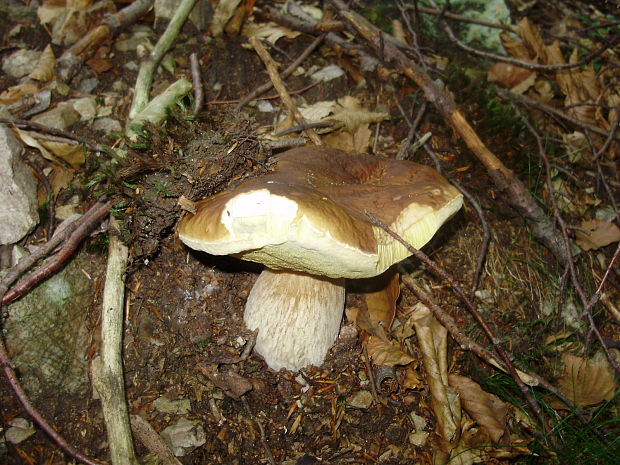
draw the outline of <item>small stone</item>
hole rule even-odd
[[[426,442],[429,435],[429,432],[423,431],[418,431],[409,434],[408,439],[411,444],[415,446],[421,447],[425,445]]]
[[[191,410],[191,405],[189,399],[185,399],[171,400],[167,398],[162,396],[157,399],[153,402],[153,406],[160,412],[164,413],[179,414],[188,414]]]
[[[188,454],[197,448],[206,443],[206,434],[200,422],[196,420],[189,420],[186,418],[181,418],[175,423],[164,429],[160,434],[163,439],[171,449],[176,457],[180,457]]]
[[[326,82],[331,80],[336,79],[344,75],[345,71],[337,65],[329,65],[314,73],[310,76],[313,81],[321,81]]]
[[[419,415],[412,411],[409,415],[413,423],[415,430],[418,431],[424,430],[427,426],[427,420],[423,417]]]
[[[41,55],[41,52],[33,50],[18,50],[4,59],[2,63],[2,69],[5,73],[13,78],[18,79],[31,73],[35,68]]]
[[[78,91],[86,94],[90,94],[96,89],[100,82],[97,78],[91,77],[92,78],[88,78],[81,80],[77,88]]]
[[[72,104],[73,108],[79,115],[81,121],[87,121],[92,120],[96,116],[97,112],[96,102],[94,98],[90,97],[86,97],[82,98],[76,99],[66,102]]]
[[[80,120],[80,115],[73,108],[70,104],[62,103],[55,108],[35,116],[32,120],[40,124],[50,127],[62,130],[66,130],[72,125],[76,123]]]
[[[23,418],[15,418],[8,423],[12,426],[6,430],[5,437],[7,441],[13,444],[18,444],[25,440],[36,432],[31,423],[27,420]]]
[[[346,402],[350,407],[354,408],[367,409],[371,406],[373,402],[373,398],[372,394],[368,391],[364,390],[360,390],[355,393],[348,398]]]
[[[105,118],[100,118],[94,121],[93,125],[93,129],[102,131],[106,133],[118,132],[122,132],[122,128],[121,123],[117,120],[112,118],[104,117]]]

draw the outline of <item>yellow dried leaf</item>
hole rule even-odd
[[[544,63],[546,60],[546,48],[539,29],[531,23],[527,17],[525,17],[516,25],[515,31],[523,40],[530,52],[530,56],[535,56],[540,59]]]
[[[411,363],[406,369],[404,378],[401,383],[402,388],[405,390],[421,389],[424,385],[423,381],[418,372],[417,368],[417,364]]]
[[[69,164],[73,168],[78,170],[85,161],[85,154],[83,146],[78,144],[70,144],[62,142],[50,141],[41,139],[40,144],[52,153],[58,158]]]
[[[37,94],[39,90],[38,86],[32,83],[23,83],[9,88],[0,94],[0,104],[8,105],[16,102],[26,96],[31,95]]]
[[[576,244],[585,251],[592,250],[596,250],[612,243],[620,241],[620,230],[615,224],[597,219],[583,221],[580,226],[582,230],[576,230]]]
[[[562,376],[558,381],[558,386],[559,390],[575,403],[582,406],[586,406],[598,404],[599,402],[612,399],[617,389],[617,385],[612,370],[604,356],[600,356],[587,359],[570,354],[564,354],[564,372]],[[567,408],[564,404],[556,405],[552,403],[555,408]]]
[[[36,66],[34,70],[30,73],[28,77],[35,80],[39,81],[43,83],[49,82],[54,76],[54,71],[56,64],[56,59],[52,48],[50,44],[48,44],[42,53]]]
[[[405,353],[397,342],[393,341],[387,343],[376,337],[370,336],[366,343],[368,353],[375,365],[382,365],[393,366],[406,365],[415,360],[411,355]]]
[[[480,385],[469,378],[462,376],[450,374],[449,379],[450,386],[454,387],[460,396],[461,404],[467,412],[478,424],[486,429],[493,443],[498,443],[504,434],[506,429],[508,405],[500,400],[498,397],[483,390]]]
[[[396,303],[400,295],[400,274],[392,268],[387,272],[372,279],[377,283],[378,289],[364,294],[365,299],[371,321],[382,326],[388,330],[392,323],[396,310]]]

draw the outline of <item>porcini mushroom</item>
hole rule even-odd
[[[295,371],[307,365],[320,366],[339,331],[344,308],[344,278],[365,278],[379,275],[393,264],[409,256],[407,249],[369,221],[365,213],[367,209],[417,249],[426,244],[443,223],[461,208],[462,195],[433,169],[423,165],[362,154],[352,154],[325,147],[304,147],[290,150],[277,156],[274,172],[248,180],[234,188],[197,203],[196,212],[185,217],[179,225],[179,237],[189,247],[216,255],[231,255],[266,265],[247,298],[244,319],[250,330],[259,329],[255,349],[273,370],[284,368]]]

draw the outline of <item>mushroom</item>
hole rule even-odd
[[[426,244],[443,223],[462,206],[462,195],[432,168],[411,162],[382,158],[365,154],[352,154],[325,147],[301,147],[279,154],[273,172],[246,181],[229,191],[225,191],[197,203],[195,213],[184,217],[179,226],[179,237],[189,247],[216,255],[231,255],[266,265],[247,298],[244,319],[249,329],[258,331],[255,349],[275,371],[283,368],[296,371],[308,365],[320,366],[338,334],[344,309],[344,278],[365,278],[379,275],[392,265],[410,255],[405,247],[371,222],[364,213],[367,209],[417,249]]]

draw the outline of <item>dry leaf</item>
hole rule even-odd
[[[508,405],[500,400],[497,396],[483,391],[479,384],[469,378],[462,376],[450,374],[449,379],[450,386],[454,387],[460,396],[461,404],[467,412],[478,424],[486,429],[492,441],[497,444],[505,433],[507,417]]]
[[[25,96],[37,94],[39,90],[38,86],[32,83],[26,83],[16,85],[9,88],[0,94],[0,104],[8,105],[17,102]]]
[[[404,376],[400,384],[404,390],[408,390],[419,389],[423,388],[424,384],[417,369],[417,364],[411,364],[407,366],[405,371]]]
[[[414,361],[414,358],[410,355],[403,352],[399,344],[395,341],[387,343],[374,336],[370,336],[366,343],[368,353],[375,365],[382,365],[393,366],[406,365]]]
[[[54,69],[56,65],[56,59],[52,48],[49,43],[43,51],[35,68],[29,75],[28,77],[35,80],[45,83],[51,80],[54,76]]]
[[[390,343],[387,337],[385,329],[381,326],[373,322],[370,317],[367,309],[363,309],[355,306],[350,306],[345,309],[346,316],[349,322],[353,323],[359,328],[380,339],[388,344]]]
[[[592,250],[596,250],[612,243],[620,241],[620,230],[615,224],[597,219],[587,220],[582,222],[580,226],[582,230],[576,230],[576,242],[579,247],[585,251]]]
[[[446,444],[441,445],[442,450],[448,453],[459,440],[460,432],[461,412],[458,397],[448,385],[447,358],[447,331],[433,316],[429,308],[419,302],[414,306],[410,320],[415,328],[419,346],[422,353],[428,382],[432,396],[432,406],[437,419],[437,432]]]
[[[506,459],[516,457],[520,455],[527,455],[531,453],[527,447],[529,441],[521,438],[515,435],[510,435],[506,443],[511,445],[492,446],[489,436],[486,429],[478,426],[470,419],[464,417],[461,426],[461,439],[455,448],[451,453],[451,458],[447,462],[451,465],[471,465],[477,463],[497,463],[497,459]]]
[[[43,0],[42,5],[37,8],[37,14],[39,18],[41,24],[53,24],[60,15],[62,14],[66,7],[66,0]]]
[[[488,71],[487,79],[491,82],[497,83],[506,88],[513,88],[533,75],[535,80],[536,73],[530,70],[506,63],[495,63]]]
[[[285,37],[289,39],[293,39],[299,36],[300,33],[289,28],[273,23],[246,23],[241,32],[244,37],[256,37],[261,40],[265,40],[274,45],[280,38]]]
[[[529,54],[532,58],[537,58],[546,63],[547,50],[539,30],[531,23],[527,17],[524,17],[517,25],[515,28],[515,32],[522,38],[524,43],[528,50]]]
[[[55,199],[61,190],[69,187],[74,177],[74,171],[58,164],[54,164],[52,171],[49,176],[49,179],[53,194]]]
[[[237,8],[241,2],[241,0],[220,0],[217,5],[213,14],[209,28],[213,36],[216,37],[220,36],[224,30],[224,28],[228,22],[233,16]]]
[[[602,401],[612,399],[617,389],[617,385],[615,381],[613,372],[605,356],[601,354],[590,359],[586,359],[570,354],[564,354],[563,358],[565,367],[563,375],[558,381],[558,389],[570,399],[577,404],[583,406],[595,405]],[[556,408],[568,408],[562,403],[556,401],[551,403]]]
[[[40,144],[52,153],[56,157],[66,162],[74,169],[79,169],[85,161],[85,154],[83,146],[80,144],[74,144],[45,140],[40,140]]]
[[[390,268],[386,273],[371,279],[380,289],[364,293],[364,297],[367,305],[369,315],[372,322],[380,325],[387,330],[390,328],[396,311],[396,303],[400,295],[400,275],[394,268]]]

